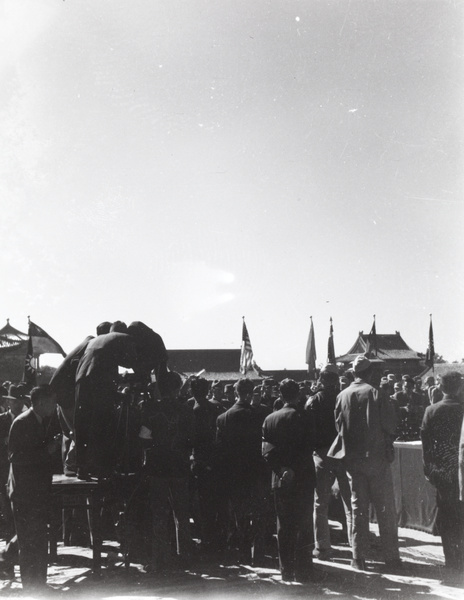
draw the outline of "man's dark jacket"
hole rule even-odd
[[[279,471],[283,468],[291,468],[295,474],[295,483],[306,482],[314,484],[315,476],[314,462],[312,457],[313,445],[311,437],[312,428],[311,421],[307,413],[298,411],[294,406],[285,405],[284,407],[266,417],[263,426],[262,455],[272,470],[272,488],[276,490],[280,485]]]
[[[93,336],[88,336],[75,348],[66,356],[53,375],[50,381],[50,385],[57,396],[57,403],[64,408],[72,408],[75,403],[75,386],[76,374],[79,362],[83,355],[89,343],[93,339]]]
[[[34,504],[48,497],[50,491],[52,479],[52,472],[50,456],[47,450],[45,425],[39,421],[34,411],[30,408],[15,419],[10,430],[8,449],[9,458],[11,465],[9,479],[9,496],[13,500],[29,501]]]
[[[216,450],[220,464],[227,470],[229,477],[240,482],[244,480],[255,481],[263,467],[261,452],[261,420],[258,414],[250,404],[239,400],[229,409],[217,417]]]
[[[460,437],[464,411],[464,404],[456,397],[449,396],[445,394],[440,402],[427,407],[422,423],[421,431],[424,465],[424,471],[427,477],[434,486],[450,485],[458,487],[458,462]]]

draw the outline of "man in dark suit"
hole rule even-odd
[[[47,540],[47,527],[52,477],[52,473],[50,456],[55,451],[55,442],[47,439],[48,427],[56,408],[56,397],[51,391],[48,385],[41,385],[31,390],[31,407],[15,419],[10,431],[8,453],[11,465],[8,485],[18,539],[20,571],[24,592],[40,592],[46,590],[48,545]]]
[[[8,446],[9,434],[13,421],[23,411],[25,403],[24,389],[19,385],[11,384],[7,396],[5,397],[8,408],[8,411],[0,415],[0,506],[2,513],[4,524],[4,534],[3,536],[7,543],[4,549],[0,554],[0,578],[14,579],[14,566],[18,560],[18,546],[13,514],[10,500],[8,496],[8,481],[10,466],[8,458]]]
[[[146,405],[142,415],[142,424],[139,435],[141,443],[145,450],[145,469],[149,479],[153,537],[152,554],[153,571],[160,573],[175,567],[174,557],[186,566],[191,559],[194,548],[189,521],[189,490],[190,458],[193,441],[193,413],[189,406],[179,401],[179,392],[182,386],[182,378],[178,373],[170,371],[169,376],[170,394]],[[172,523],[174,517],[176,532],[176,550],[172,553]]]
[[[459,500],[459,445],[464,412],[464,404],[459,396],[459,392],[462,385],[461,375],[457,372],[449,372],[442,375],[440,386],[444,396],[441,401],[427,407],[422,423],[421,434],[425,475],[436,488],[437,492],[437,519],[443,546],[446,567],[461,574],[464,569],[464,503]]]
[[[75,445],[74,424],[76,373],[79,362],[93,336],[87,336],[83,341],[66,356],[53,375],[50,381],[51,388],[56,393],[60,423],[67,440],[67,446],[63,454],[63,470],[66,475],[75,475],[76,471],[75,456]]]
[[[227,496],[230,502],[235,526],[232,536],[236,541],[241,562],[257,564],[264,556],[262,506],[264,502],[264,496],[262,496],[259,476],[264,469],[261,453],[261,432],[262,420],[251,405],[251,401],[254,385],[250,379],[241,379],[235,385],[238,401],[224,413],[219,415],[216,422],[216,450],[218,458],[218,467],[225,475],[224,480]]]
[[[18,385],[10,385],[8,394],[5,398],[8,408],[7,412],[0,414],[0,509],[2,513],[4,526],[4,539],[10,540],[14,536],[15,532],[12,512],[7,490],[7,483],[9,474],[10,466],[8,458],[8,443],[10,428],[15,418],[22,412],[24,405],[24,396]]]
[[[293,379],[284,379],[280,385],[280,391],[284,404],[282,408],[269,415],[264,421],[263,432],[262,453],[272,470],[272,487],[274,494],[277,519],[277,530],[280,570],[284,581],[298,581],[303,582],[317,580],[318,574],[313,570],[312,553],[314,544],[313,527],[313,513],[315,478],[315,472],[312,454],[312,428],[308,413],[297,410],[299,387]]]
[[[142,322],[132,322],[127,328],[122,322],[112,323],[109,333],[97,336],[89,342],[79,363],[76,374],[76,403],[74,417],[76,444],[76,459],[79,478],[85,479],[92,475],[99,477],[108,477],[113,471],[116,460],[116,417],[118,366],[132,368],[140,382],[148,382],[152,370],[156,374],[158,386],[162,395],[169,392],[169,387],[166,383],[167,373],[167,352],[162,338]]]
[[[116,444],[116,411],[117,393],[116,384],[119,366],[137,369],[137,354],[134,340],[131,335],[115,332],[110,332],[90,340],[78,365],[76,376],[76,402],[74,420],[78,477],[85,479],[90,475],[101,476],[109,476],[114,468]]]
[[[155,375],[157,384],[161,397],[170,393],[169,378],[169,373],[167,369],[168,355],[164,342],[161,336],[142,322],[138,321],[134,321],[127,327],[127,333],[135,340],[137,359],[137,367],[139,376],[148,380],[153,371]]]
[[[215,461],[215,451],[216,419],[223,410],[220,406],[208,400],[207,396],[209,385],[207,380],[200,377],[192,378],[190,386],[193,397],[186,402],[193,412],[194,430],[191,470],[194,477],[194,486],[198,500],[198,520],[200,527],[201,547],[204,552],[216,552],[223,546],[223,536],[218,524],[218,514],[223,514],[223,503],[224,497],[223,486]]]

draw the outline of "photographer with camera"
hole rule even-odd
[[[167,354],[162,338],[142,322],[134,322],[127,327],[119,320],[112,325],[109,333],[97,337],[89,341],[79,362],[76,374],[76,402],[74,420],[76,447],[77,476],[81,479],[87,479],[91,476],[106,478],[112,474],[116,461],[117,439],[117,407],[119,400],[117,392],[118,370],[120,366],[133,369],[136,377],[140,382],[148,382],[152,370],[156,372],[158,386],[161,392],[165,389]]]

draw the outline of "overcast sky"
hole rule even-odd
[[[256,361],[263,368],[303,368],[311,314],[315,325],[318,362],[325,360],[329,320],[333,316],[336,354],[347,353],[360,330],[369,331],[376,313],[378,334],[399,331],[413,349],[424,352],[427,348],[429,313],[433,313],[436,351],[452,361],[464,358],[463,125],[463,3],[440,0],[375,0],[2,0],[0,18],[0,274],[2,285],[0,318],[25,331],[28,314],[69,352],[103,320],[144,321],[162,335],[168,348],[240,348],[241,318],[245,315]]]

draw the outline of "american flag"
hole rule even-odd
[[[240,373],[245,374],[249,371],[253,370],[253,352],[250,339],[245,322],[243,319],[242,336],[242,341],[240,361]]]

